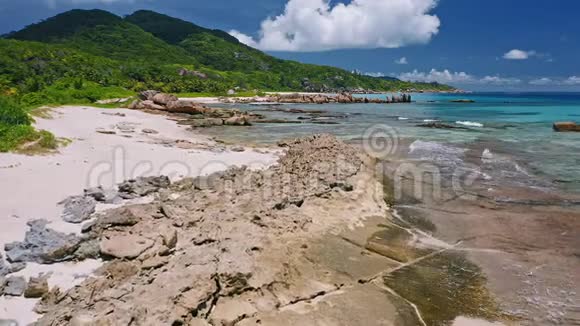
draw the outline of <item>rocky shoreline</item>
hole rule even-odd
[[[360,103],[367,104],[371,103],[376,104],[409,103],[413,102],[410,94],[403,93],[399,95],[385,96],[383,98],[375,97],[369,98],[367,97],[355,96],[351,93],[340,93],[335,95],[318,93],[311,94],[297,93],[290,94],[275,94],[263,96],[245,97],[221,97],[216,99],[221,103],[230,104],[248,104],[252,103],[261,104],[327,104],[332,103],[347,104]],[[181,100],[173,95],[153,90],[150,90],[139,93],[138,99],[131,103],[129,109],[136,109],[161,110],[173,113],[204,114],[210,114],[212,110],[198,102],[193,100]]]
[[[43,296],[37,291],[25,291],[28,286],[44,282],[33,282],[37,277],[47,281],[50,289],[57,287],[63,292],[80,283],[103,264],[98,248],[85,241],[83,226],[101,212],[115,207],[148,202],[152,199],[151,187],[164,186],[167,182],[160,178],[152,185],[149,179],[140,177],[167,175],[173,181],[226,170],[230,166],[248,166],[253,169],[264,168],[276,162],[279,150],[224,144],[178,125],[165,115],[151,114],[137,110],[78,107],[59,107],[46,112],[46,116],[37,118],[36,125],[39,129],[49,130],[57,136],[68,139],[67,145],[45,157],[3,153],[0,177],[1,183],[13,186],[0,188],[0,193],[5,200],[0,203],[0,213],[4,216],[3,227],[0,231],[0,247],[2,251],[0,261],[0,284],[7,285],[7,293],[0,295],[0,323],[27,325],[39,318],[33,309],[38,297]]]
[[[170,114],[177,120],[179,124],[191,126],[191,128],[200,128],[222,126],[249,126],[256,123],[276,123],[280,124],[293,123],[335,124],[339,123],[328,118],[340,118],[342,117],[328,115],[326,111],[320,110],[306,110],[294,108],[277,108],[276,104],[319,104],[338,103],[342,104],[357,103],[411,103],[411,95],[404,94],[383,99],[378,98],[354,97],[349,92],[336,95],[312,94],[290,94],[248,98],[220,98],[220,102],[226,104],[253,104],[267,107],[267,109],[245,112],[235,109],[212,108],[198,102],[191,100],[180,99],[173,95],[150,90],[139,93],[139,99],[132,102],[127,108],[153,113],[163,113]],[[273,119],[258,113],[258,111],[276,111],[288,113],[305,114],[295,120]]]
[[[62,218],[72,223],[83,223],[80,236],[54,231],[42,220],[31,222],[24,241],[6,245],[8,261],[13,265],[2,267],[8,278],[1,278],[5,295],[41,298],[34,310],[42,316],[35,325],[256,325],[309,325],[321,321],[344,326],[357,324],[432,325],[443,322],[455,325],[489,325],[484,321],[475,321],[463,316],[484,318],[491,321],[509,322],[512,317],[497,307],[492,295],[485,287],[485,277],[460,254],[464,241],[446,242],[434,238],[415,222],[389,212],[391,190],[377,179],[376,161],[360,150],[329,135],[317,135],[278,144],[284,152],[277,164],[263,170],[251,170],[244,167],[233,168],[204,177],[187,178],[174,182],[162,176],[128,180],[111,189],[91,188],[62,202],[65,207]],[[10,275],[23,264],[34,262],[45,264],[98,258],[105,263],[96,273],[70,290],[47,286],[45,274],[29,279]],[[413,289],[428,287],[430,296],[446,289],[444,281],[466,283],[462,301],[440,296],[441,310],[434,314]],[[150,197],[147,202],[139,204],[125,203],[115,208],[94,212],[93,204]],[[462,275],[449,274],[456,266],[464,266]],[[441,276],[433,272],[441,268]]]
[[[83,235],[79,237],[51,231],[43,221],[32,222],[24,242],[7,245],[7,257],[12,263],[35,261],[43,263],[101,257],[106,262],[96,275],[67,292],[54,287],[48,292],[44,285],[36,312],[44,315],[36,325],[53,325],[97,323],[105,325],[154,324],[224,325],[241,324],[259,315],[281,314],[286,308],[336,293],[346,284],[344,277],[303,260],[302,253],[330,232],[339,233],[373,217],[385,218],[387,211],[369,157],[330,136],[320,135],[281,144],[286,152],[277,165],[263,171],[235,168],[206,177],[187,179],[171,184],[166,178],[137,179],[120,185],[113,196],[134,197],[154,195],[152,203],[126,206],[90,215],[91,221],[83,225]],[[77,197],[87,200],[105,200],[107,193],[101,189],[92,189]],[[9,278],[6,283],[10,292],[15,282],[26,284],[22,278]],[[307,264],[311,274],[305,275],[302,269]],[[82,200],[76,200],[74,206],[86,206]],[[72,211],[81,212],[85,210],[71,207]]]
[[[385,96],[384,98],[374,97],[370,98],[360,96],[356,97],[351,93],[345,93],[347,92],[334,95],[324,94],[302,94],[298,93],[290,94],[276,94],[263,97],[245,98],[221,98],[220,100],[224,103],[258,103],[262,102],[271,103],[298,104],[320,104],[337,103],[341,104],[364,103],[384,104],[401,103],[411,103],[412,99],[411,95],[404,93],[400,95]]]
[[[326,134],[278,143],[282,154],[277,164],[260,170],[237,167],[203,177],[187,178],[172,182],[165,176],[138,177],[110,187],[89,188],[62,201],[63,211],[61,219],[70,224],[82,225],[80,235],[53,230],[44,220],[31,220],[24,240],[5,245],[7,265],[0,258],[0,296],[41,298],[34,310],[42,316],[36,325],[147,325],[172,324],[195,325],[308,325],[321,321],[336,325],[373,324],[416,325],[498,325],[541,320],[552,324],[576,318],[562,315],[571,304],[558,301],[558,306],[549,306],[553,297],[534,295],[531,291],[560,291],[568,302],[577,295],[560,287],[561,275],[554,270],[549,257],[520,247],[529,240],[507,234],[496,226],[505,224],[532,232],[538,245],[559,260],[575,253],[559,240],[557,232],[575,226],[573,208],[566,211],[567,215],[552,221],[558,225],[544,237],[536,228],[541,222],[521,223],[523,216],[549,214],[551,207],[534,212],[506,210],[505,204],[484,197],[472,202],[455,198],[451,192],[439,203],[407,201],[411,196],[395,201],[388,166],[398,162],[383,162],[376,171],[376,159]],[[47,274],[24,278],[18,273],[29,264],[50,264],[94,260],[105,262],[95,274],[71,289],[50,285]],[[147,108],[138,111],[169,114],[171,120],[185,121],[209,119],[208,114],[221,121],[244,116],[244,124],[268,119],[257,114],[242,114],[237,110],[214,109],[195,104],[198,113],[168,112],[174,98],[154,93],[149,101],[163,109]],[[510,276],[511,288],[501,281],[501,270],[513,272],[524,273],[528,268],[552,283],[542,284],[528,276]],[[289,110],[314,118],[328,113],[273,106],[265,110]],[[476,219],[496,213],[511,214],[509,224],[499,215],[489,222]],[[405,180],[403,193],[413,194],[414,179]],[[505,289],[516,288],[526,298],[514,298]],[[94,206],[115,203],[115,208],[98,211]],[[490,230],[498,234],[490,238],[478,231]],[[533,300],[532,307],[522,306],[520,299]],[[578,264],[569,260],[564,267],[570,271]],[[459,215],[457,206],[469,209],[469,214]],[[125,113],[104,113],[120,120]],[[544,273],[533,264],[549,264]],[[575,235],[564,231],[561,236],[567,239]],[[460,219],[481,227],[475,230]],[[146,137],[156,137],[154,132],[148,131]],[[388,208],[395,204],[394,214]],[[138,204],[126,200],[143,201]]]

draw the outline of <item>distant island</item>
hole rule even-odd
[[[93,102],[100,99],[130,96],[139,91],[151,89],[180,94],[188,93],[222,95],[234,92],[238,94],[248,94],[266,91],[342,92],[363,93],[397,91],[437,92],[456,91],[453,87],[436,83],[421,83],[407,82],[392,78],[377,78],[333,67],[313,65],[279,59],[245,45],[224,31],[204,28],[188,22],[151,11],[141,10],[123,18],[103,10],[71,10],[1,37],[0,45],[0,94],[18,98],[23,105],[32,107],[47,104],[82,103]]]

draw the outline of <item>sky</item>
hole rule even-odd
[[[214,0],[210,1],[192,0],[0,0],[0,33],[6,33],[73,8],[98,8],[125,15],[139,9],[150,9],[187,20],[206,27],[224,29],[245,43],[279,57],[310,63],[332,65],[373,75],[390,75],[406,80],[436,81],[472,90],[537,91],[580,91],[580,21],[577,17],[580,12],[580,0],[333,0]]]

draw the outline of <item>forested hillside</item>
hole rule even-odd
[[[224,94],[230,89],[276,91],[336,91],[362,89],[392,91],[412,88],[420,90],[451,90],[448,86],[436,84],[411,83],[359,75],[338,68],[305,64],[279,59],[242,44],[224,31],[207,29],[188,22],[150,11],[140,11],[123,18],[102,10],[72,10],[4,36],[0,41],[0,93],[15,98],[27,107],[48,103],[88,102],[103,98],[125,96],[144,89],[155,89],[175,93],[202,93]]]

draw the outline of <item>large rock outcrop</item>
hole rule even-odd
[[[156,104],[164,106],[166,106],[171,102],[176,101],[179,99],[177,97],[171,94],[163,93],[158,93],[153,96],[152,101]]]
[[[138,94],[138,98],[143,101],[150,100],[148,101],[152,101],[154,96],[161,92],[153,90],[152,90],[145,90],[147,91],[143,91]]]
[[[136,110],[162,111],[172,113],[180,113],[192,115],[208,115],[214,117],[217,113],[222,115],[228,111],[227,118],[235,115],[235,110],[213,109],[209,108],[199,103],[185,100],[179,100],[175,95],[153,91],[144,91],[139,94],[139,99],[130,104],[128,108]]]
[[[143,205],[126,207],[105,212],[84,235],[99,242],[102,253],[110,259],[98,272],[97,277],[89,279],[66,293],[51,292],[42,299],[35,311],[45,314],[38,322],[38,326],[66,324],[79,321],[85,324],[122,325],[233,325],[257,314],[279,311],[286,307],[338,291],[345,282],[345,276],[337,272],[331,273],[321,270],[303,258],[303,251],[310,238],[324,237],[326,232],[355,225],[368,216],[384,216],[386,207],[378,190],[382,189],[372,176],[368,158],[357,150],[325,134],[279,144],[287,151],[277,165],[257,172],[246,168],[235,168],[209,176],[183,180],[157,192],[155,202]],[[125,224],[129,214],[126,209],[134,210],[140,216]],[[338,277],[331,281],[330,274]]]
[[[174,113],[183,113],[195,115],[207,113],[209,109],[201,104],[190,101],[178,100],[167,102],[166,107],[166,111]]]

